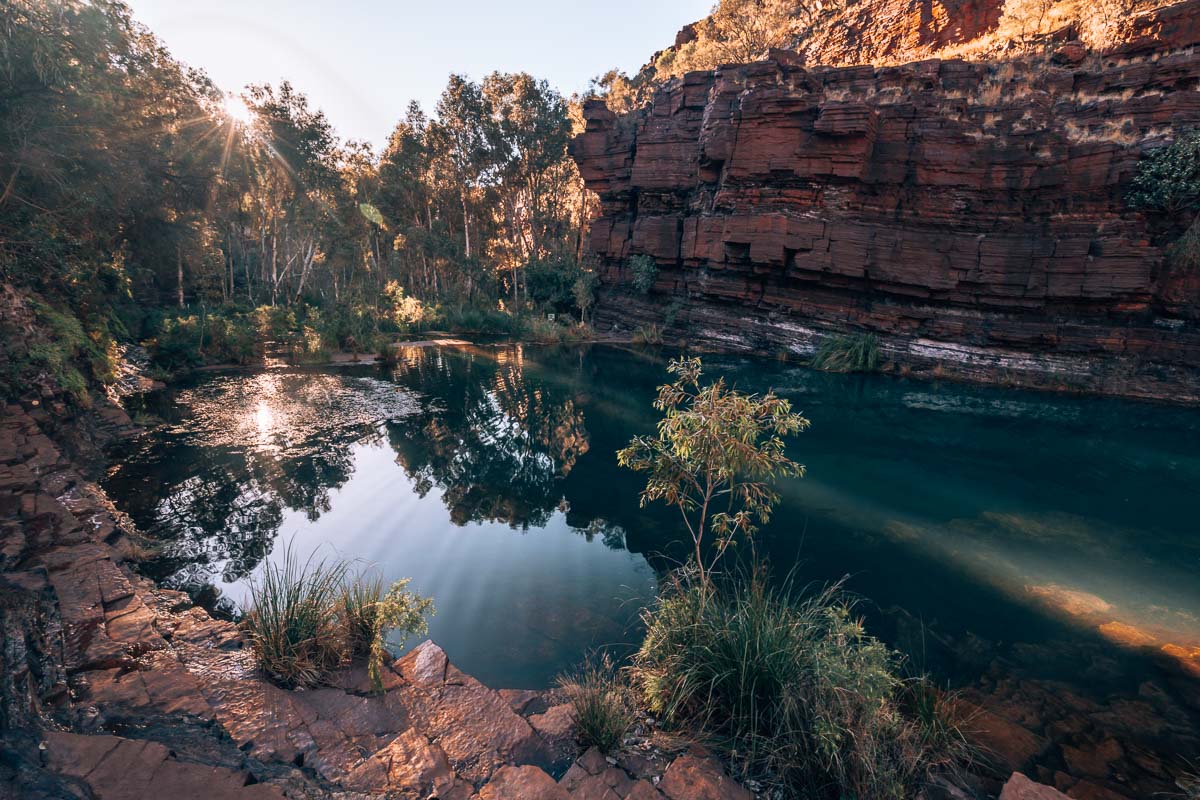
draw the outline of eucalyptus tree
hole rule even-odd
[[[785,438],[809,428],[810,421],[791,410],[790,402],[770,391],[763,395],[747,394],[726,386],[723,378],[701,386],[702,368],[700,358],[673,360],[667,368],[675,381],[661,386],[653,407],[664,413],[654,436],[637,436],[617,454],[619,465],[648,475],[646,487],[641,494],[641,506],[660,500],[678,509],[694,545],[693,560],[701,585],[708,589],[713,568],[738,537],[752,537],[758,524],[765,524],[780,497],[770,484],[776,478],[804,476],[805,467],[786,456]]]

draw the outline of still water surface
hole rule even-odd
[[[499,346],[408,350],[399,366],[211,374],[146,401],[167,423],[115,455],[105,488],[162,547],[149,570],[156,577],[230,607],[246,600],[248,583],[266,560],[280,560],[289,541],[297,553],[356,558],[390,578],[407,577],[438,606],[429,631],[461,668],[496,687],[542,687],[592,648],[637,642],[638,612],[670,565],[687,554],[676,517],[663,508],[638,509],[639,476],[616,468],[615,450],[656,423],[650,402],[663,376],[664,356],[612,347]],[[917,667],[967,681],[1000,659],[1043,678],[1137,686],[1144,666],[1110,641],[1134,630],[1155,643],[1200,648],[1200,538],[1195,507],[1200,474],[1200,416],[1194,410],[862,376],[829,375],[770,361],[710,355],[705,368],[748,390],[777,389],[814,423],[791,446],[791,455],[808,466],[808,478],[784,484],[782,505],[760,539],[759,552],[799,584],[847,579],[874,631],[910,653]]]

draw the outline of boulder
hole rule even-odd
[[[1015,772],[1003,787],[999,800],[1070,800],[1068,796],[1051,787],[1034,782],[1020,772]]]
[[[717,763],[712,760],[689,755],[684,755],[674,761],[668,768],[659,785],[659,790],[671,800],[752,800],[752,794],[726,775]]]
[[[479,800],[571,800],[567,791],[558,785],[546,772],[535,766],[509,766],[498,770],[492,778],[480,791],[478,796]]]

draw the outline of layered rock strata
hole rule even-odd
[[[586,130],[573,143],[573,155],[601,210],[591,227],[589,249],[602,266],[604,285],[598,316],[601,327],[659,325],[672,334],[740,349],[811,355],[828,335],[852,332],[879,334],[885,360],[895,368],[972,379],[1200,402],[1200,275],[1167,258],[1160,232],[1125,200],[1142,153],[1200,122],[1200,2],[1188,2],[1137,19],[1129,43],[1107,54],[1091,53],[1074,41],[1052,61],[968,62],[933,60],[893,67],[806,68],[790,53],[774,53],[771,60],[687,75],[660,88],[648,109],[619,119],[599,100],[585,106]],[[637,255],[653,257],[660,271],[649,296],[631,292],[630,258]]]

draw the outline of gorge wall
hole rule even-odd
[[[618,118],[599,100],[585,106],[586,129],[572,145],[586,185],[600,197],[600,213],[591,226],[589,249],[601,264],[603,283],[597,320],[603,329],[653,324],[694,342],[804,357],[830,335],[851,332],[877,333],[889,369],[969,379],[1200,402],[1200,275],[1170,263],[1163,236],[1124,200],[1143,152],[1200,123],[1200,1],[1160,8],[1133,21],[1126,44],[1100,54],[1070,40],[1048,57],[986,62],[928,60],[894,67],[805,67],[802,55],[774,51],[770,60],[691,74],[660,87],[648,109]],[[647,296],[632,291],[629,258],[642,253],[659,266],[656,285]]]

